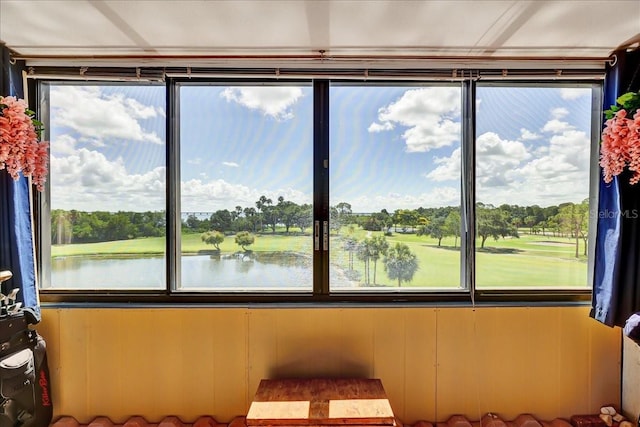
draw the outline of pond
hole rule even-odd
[[[312,262],[310,257],[288,252],[271,252],[261,253],[250,252],[225,255],[213,254],[186,255],[181,258],[181,290],[243,290],[280,289],[311,290],[313,281]],[[73,256],[52,259],[51,283],[53,289],[165,289],[165,259],[161,257],[117,257]]]

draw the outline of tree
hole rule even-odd
[[[104,230],[104,234],[105,240],[111,241],[131,239],[136,237],[135,229],[130,220],[125,212],[119,212],[106,216],[106,224]]]
[[[264,215],[267,220],[266,222],[270,225],[272,229],[272,233],[275,233],[278,219],[278,210],[277,206],[273,206],[271,199],[267,199],[262,208]]]
[[[204,243],[209,244],[214,246],[216,250],[220,251],[219,245],[224,241],[225,235],[219,231],[213,230],[214,231],[209,231],[201,234],[201,239]]]
[[[303,233],[307,227],[310,227],[313,221],[313,213],[311,204],[305,204],[297,206],[296,214],[294,224],[300,228],[301,233]]]
[[[417,256],[413,253],[411,251],[408,245],[401,243],[396,243],[395,246],[388,250],[386,257],[384,259],[384,264],[388,277],[393,280],[398,279],[398,287],[402,287],[402,282],[410,282],[418,269],[418,263]]]
[[[336,209],[337,209],[340,215],[347,215],[345,216],[351,215],[352,211],[352,207],[351,204],[345,202],[341,202],[336,205]]]
[[[251,229],[256,233],[257,223],[256,219],[258,215],[255,208],[251,207],[246,207],[243,211],[244,214],[248,224],[250,225]]]
[[[393,218],[394,223],[397,232],[398,225],[400,226],[403,232],[407,232],[407,228],[411,227],[412,231],[418,224],[420,216],[417,211],[413,210],[403,209],[398,209],[394,211]]]
[[[339,231],[341,226],[341,222],[340,220],[339,213],[336,207],[330,206],[329,211],[329,225],[331,230],[337,235],[339,235]]]
[[[587,257],[588,253],[589,219],[589,200],[585,199],[579,206],[581,211],[583,214],[581,227],[579,233],[583,239],[584,245],[584,250],[583,255]]]
[[[262,195],[259,200],[255,202],[256,210],[259,219],[260,227],[260,232],[264,231],[263,230],[263,221],[262,216],[263,218],[262,211],[263,207],[266,200],[266,196]]]
[[[484,248],[486,240],[490,236],[497,240],[501,237],[505,237],[509,236],[514,237],[518,237],[517,229],[511,222],[506,212],[488,205],[478,204],[476,209],[477,221],[477,233],[481,238],[481,248]]]
[[[370,282],[370,278],[369,269],[372,252],[371,238],[367,238],[358,244],[356,252],[357,258],[363,261],[364,265],[364,284],[369,286]]]
[[[369,216],[362,218],[361,219],[361,225],[364,230],[369,231],[380,231],[384,226],[376,217],[375,213],[374,215]]]
[[[334,207],[330,207],[330,227],[338,234],[342,226],[349,223],[352,212],[350,204],[345,202],[340,202]]]
[[[383,235],[371,237],[369,244],[370,248],[370,259],[374,262],[373,285],[376,285],[376,280],[377,262],[380,257],[386,254],[389,247],[389,244],[386,239]]]
[[[446,235],[453,235],[455,239],[454,240],[454,249],[457,245],[457,240],[460,236],[461,230],[461,219],[459,210],[451,210],[445,219],[445,223],[444,226],[446,231]]]
[[[393,219],[386,209],[383,209],[378,213],[373,214],[373,216],[380,225],[380,231],[387,233],[389,233],[391,228],[393,225]]]
[[[437,216],[428,221],[426,225],[421,225],[418,229],[417,234],[418,236],[427,235],[438,240],[438,247],[440,247],[442,239],[447,235],[447,230],[445,226],[445,222],[446,218],[442,216]]]
[[[533,234],[533,227],[536,225],[537,221],[535,217],[531,215],[527,216],[526,216],[523,221],[524,225],[530,228],[530,234]],[[543,229],[543,233],[544,235],[544,231]]]
[[[357,250],[358,246],[358,243],[356,239],[352,237],[347,237],[344,241],[344,248],[348,253],[348,260],[349,270],[353,270],[353,263],[354,257],[353,253]]]
[[[189,214],[185,222],[186,227],[192,231],[196,231],[199,227],[200,225],[200,221],[195,214]]]
[[[283,200],[278,202],[278,209],[280,220],[285,224],[286,234],[289,234],[289,230],[291,226],[295,225],[298,216],[299,210],[299,206],[295,203],[291,201],[285,201]]]
[[[255,241],[255,236],[252,234],[246,231],[242,231],[238,233],[237,233],[235,237],[235,243],[239,245],[245,251],[247,251],[247,246],[248,246],[252,245]]]
[[[57,209],[51,211],[51,233],[52,235],[51,240],[52,244],[58,244],[58,245],[71,243],[72,239],[72,225],[67,212],[62,210]]]
[[[581,204],[567,203],[560,206],[558,213],[555,217],[561,231],[566,233],[571,237],[575,239],[575,257],[579,259],[579,239],[582,238],[585,244],[584,255],[587,255],[588,217],[588,200],[584,200]]]
[[[264,231],[263,230],[263,219],[265,212],[265,207],[270,206],[271,206],[272,202],[272,200],[263,195],[262,195],[256,203],[256,207],[259,213],[260,225],[260,232]]]
[[[219,210],[213,213],[210,218],[210,224],[213,229],[218,230],[225,232],[231,231],[232,227],[232,215],[230,211],[226,209],[222,210]]]

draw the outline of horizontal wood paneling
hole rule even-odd
[[[608,328],[589,318],[587,307],[453,308],[155,308],[102,309],[45,308],[38,329],[47,342],[55,416],[70,415],[85,423],[103,414],[118,422],[139,414],[152,422],[173,414],[188,422],[206,413],[225,423],[239,415],[245,415],[260,379],[281,377],[346,376],[381,378],[396,416],[408,424],[418,420],[441,421],[456,413],[476,420],[489,411],[510,419],[521,413],[530,413],[542,420],[598,411],[601,404],[620,402],[621,374],[621,335],[619,329]]]

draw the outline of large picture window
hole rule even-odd
[[[585,87],[544,87],[484,86],[477,87],[476,174],[476,284],[478,288],[588,288],[587,275],[590,200],[590,159],[592,110],[590,89]]]
[[[313,100],[311,85],[223,85],[179,84],[179,123],[181,246],[179,289],[184,290],[282,290],[311,291],[313,286],[313,246],[312,235],[313,213]]]
[[[41,246],[49,247],[51,256],[41,282],[44,289],[165,289],[166,205],[165,88],[157,85],[109,85],[45,84],[42,89],[48,113],[47,128],[50,141],[50,176],[49,180],[50,234],[42,234]]]
[[[336,84],[330,88],[330,160],[331,257],[330,284],[332,290],[356,289],[360,290],[409,289],[431,290],[463,288],[460,274],[461,186],[461,85],[372,85]],[[443,159],[452,157],[458,153],[457,163],[446,165],[449,170],[443,171]]]
[[[145,299],[293,301],[451,299],[525,289],[529,293],[587,295],[593,194],[595,132],[600,115],[597,83],[557,82],[550,83],[377,81],[198,79],[175,79],[159,84],[82,82],[40,82],[40,110],[51,142],[50,177],[42,204],[39,248],[42,296],[105,298],[115,294]]]

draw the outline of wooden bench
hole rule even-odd
[[[380,379],[349,379],[343,378],[335,379],[320,378],[316,379],[262,379],[249,409],[246,419],[247,427],[282,426],[356,426],[395,426],[395,418]]]

